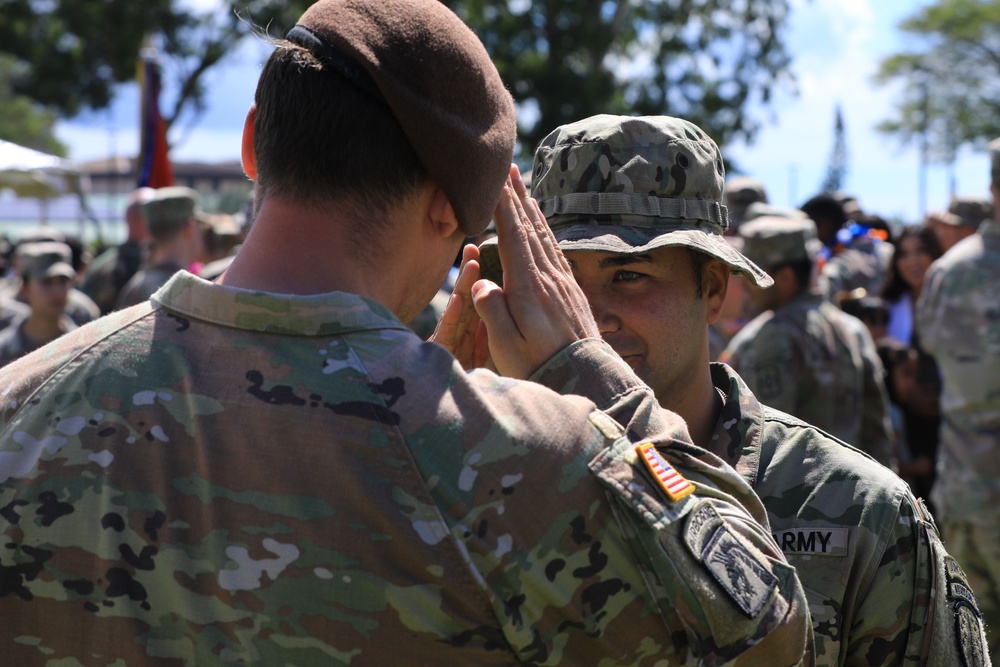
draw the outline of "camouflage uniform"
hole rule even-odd
[[[1000,222],[985,220],[976,233],[962,240],[930,266],[917,308],[917,325],[922,345],[935,358],[944,380],[941,401],[942,424],[935,483],[931,494],[948,546],[968,573],[986,620],[993,660],[1000,663],[1000,524],[997,513],[1000,502],[1000,299],[996,295],[1000,280]],[[1000,143],[994,145],[994,169],[1000,172]],[[1000,176],[994,175],[994,183],[1000,182]]]
[[[817,664],[835,666],[899,665],[942,667],[989,664],[979,613],[961,569],[945,551],[931,517],[902,480],[866,454],[789,415],[761,405],[738,375],[724,364],[711,364],[711,382],[724,402],[716,420],[709,448],[740,472],[765,504],[772,535],[798,572],[809,599],[815,636]],[[720,198],[720,186],[712,185],[711,160],[699,162],[698,151],[711,141],[685,120],[663,117],[634,118],[597,116],[561,127],[544,140],[535,157],[533,192],[543,210],[569,205],[560,197],[569,191],[586,200],[587,213],[553,215],[548,222],[571,262],[579,250],[628,254],[630,247],[646,253],[650,244],[688,246],[722,261],[757,285],[771,284],[766,274],[722,238],[722,231],[703,218],[693,221],[635,212],[627,214],[619,192],[680,199],[695,191],[704,199]],[[481,245],[482,264],[495,280],[503,280],[495,243]],[[686,164],[685,173],[664,177],[662,164]],[[645,210],[679,210],[680,205],[662,202]],[[700,148],[689,145],[701,135]]]
[[[832,301],[839,292],[863,288],[869,294],[876,295],[880,294],[892,259],[893,245],[863,234],[853,238],[845,248],[826,261],[821,270],[820,286]]]
[[[42,344],[25,336],[23,329],[24,320],[22,317],[0,332],[0,367],[4,366],[21,357],[39,348]],[[64,331],[68,332],[77,328],[76,324],[65,315],[62,319],[62,327]]]
[[[894,437],[888,415],[888,399],[881,362],[869,332],[860,320],[845,314],[819,294],[805,290],[775,311],[762,312],[735,335],[719,359],[737,371],[763,403],[793,415],[863,450],[885,466],[891,464]],[[741,229],[746,255],[762,266],[774,267],[788,262],[814,258],[818,242],[812,222],[763,217],[745,224]]]
[[[712,364],[713,383],[727,397],[714,434],[712,450],[737,469],[753,487],[767,509],[772,535],[798,572],[811,607],[818,665],[887,665],[937,666],[990,664],[984,649],[981,621],[966,578],[944,548],[930,514],[902,480],[858,450],[789,415],[760,404],[739,376],[724,364]]]
[[[4,369],[0,438],[0,619],[0,652],[10,664],[335,664],[368,665],[407,664],[799,664],[809,635],[803,590],[766,532],[735,503],[745,503],[764,522],[763,509],[742,478],[715,457],[678,439],[687,437],[683,424],[658,408],[650,392],[602,342],[586,339],[559,352],[533,378],[550,388],[477,371],[466,374],[442,347],[421,341],[379,304],[342,292],[304,298],[219,287],[182,271],[146,304],[108,315]],[[695,494],[668,500],[614,419],[668,447],[658,452],[698,487]],[[588,398],[553,393],[587,390]]]
[[[114,310],[118,293],[139,269],[142,263],[144,252],[143,246],[137,243],[126,241],[115,247],[107,249],[91,262],[80,289],[96,303],[103,315]]]
[[[171,261],[159,264],[145,267],[137,272],[125,285],[117,295],[116,304],[117,309],[126,308],[146,301],[175,274],[183,268]]]

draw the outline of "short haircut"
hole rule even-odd
[[[830,194],[823,193],[815,196],[804,203],[799,209],[804,212],[814,221],[818,223],[825,221],[831,221],[839,227],[844,225],[848,221],[848,216],[843,205],[837,198]]]
[[[369,221],[376,220],[428,180],[427,172],[393,114],[386,105],[324,65],[307,50],[284,40],[278,40],[274,51],[264,66],[255,92],[256,114],[253,145],[257,172],[255,195],[257,203],[271,196],[294,200],[302,206],[321,208],[334,199],[353,205],[353,210]]]
[[[799,292],[810,287],[812,279],[815,262],[809,259],[778,264],[768,269],[768,273],[772,276],[786,266],[790,267],[797,282]]]

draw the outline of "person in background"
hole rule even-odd
[[[940,419],[939,404],[941,384],[938,370],[933,358],[923,350],[914,324],[916,303],[920,296],[929,267],[942,253],[937,237],[930,227],[919,225],[904,228],[897,238],[885,285],[881,295],[889,311],[886,335],[894,344],[892,353],[882,358],[892,359],[887,369],[890,399],[899,408],[903,427],[899,434],[900,445],[899,474],[908,481],[918,497],[929,499],[934,479],[934,465],[939,439]]]
[[[124,214],[127,237],[121,244],[105,250],[92,261],[79,288],[96,303],[102,315],[110,312],[114,309],[119,292],[138,271],[143,264],[150,237],[148,223],[145,216],[144,207],[155,195],[155,190],[147,187],[135,189],[129,196]]]
[[[812,665],[811,628],[802,584],[766,530],[767,514],[745,480],[717,457],[694,445],[682,418],[658,406],[654,394],[602,340],[585,298],[511,161],[517,134],[515,103],[477,35],[438,0],[321,0],[309,7],[265,62],[243,128],[242,165],[255,184],[255,222],[233,261],[215,283],[180,270],[148,301],[104,317],[7,367],[0,409],[0,476],[6,505],[0,514],[1,656],[13,666],[37,662],[122,664],[581,665]],[[510,275],[502,286],[478,279],[478,251],[470,244],[436,342],[426,343],[406,327],[440,288],[465,238],[485,229],[492,212]],[[481,357],[483,346],[502,376],[462,365]]]
[[[736,233],[740,224],[746,219],[746,212],[748,207],[756,203],[768,203],[766,188],[762,182],[757,179],[747,176],[736,176],[731,178],[726,182],[725,193],[725,204],[729,212],[730,225],[727,234],[731,235]]]
[[[0,366],[4,366],[54,340],[77,327],[66,314],[69,292],[77,274],[72,265],[72,252],[68,245],[58,242],[43,241],[19,244],[16,250],[20,275],[19,295],[27,305],[28,312],[14,321],[0,333]]]
[[[883,380],[884,372],[873,341],[863,323],[837,309],[816,287],[816,264],[821,248],[812,220],[762,217],[744,224],[740,231],[743,253],[771,276],[775,284],[767,288],[751,287],[751,306],[757,316],[732,339],[720,359],[734,368],[764,404],[785,411],[863,450],[884,465],[891,467],[895,443],[888,412],[888,399]]]
[[[955,197],[950,204],[947,211],[934,211],[928,214],[925,223],[934,231],[943,252],[947,251],[961,240],[973,234],[984,221],[993,218],[992,204],[982,197]]]
[[[149,227],[152,242],[145,265],[122,288],[116,300],[116,308],[120,309],[146,301],[177,272],[188,267],[202,256],[207,219],[200,207],[200,196],[192,189],[181,186],[172,186],[157,189],[152,197],[142,205]]]
[[[994,206],[994,218],[983,221],[976,232],[956,244],[930,266],[917,305],[917,329],[922,347],[934,357],[942,376],[941,416],[942,424],[935,482],[931,495],[944,536],[954,556],[965,569],[985,620],[990,652],[995,663],[1000,661],[1000,472],[1000,290],[1000,216],[997,205],[1000,200],[1000,138],[988,144],[991,159],[990,188]],[[969,608],[956,615],[956,623],[976,623],[975,609]]]

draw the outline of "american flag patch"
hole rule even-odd
[[[691,494],[695,490],[695,486],[674,469],[656,449],[653,443],[646,443],[635,446],[635,451],[644,462],[652,474],[671,501],[676,502]]]

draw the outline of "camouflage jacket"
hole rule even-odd
[[[892,244],[864,236],[854,238],[850,245],[826,261],[821,271],[820,284],[831,301],[841,292],[862,288],[870,295],[880,294],[885,281],[885,276],[892,259],[894,248]]]
[[[485,371],[466,373],[442,347],[422,341],[379,304],[343,292],[299,298],[214,286],[183,271],[144,304],[106,316],[0,371],[0,653],[10,665],[53,664],[469,665],[533,664],[754,665],[812,664],[811,631],[803,590],[768,534],[742,507],[766,523],[763,508],[745,480],[715,456],[691,445],[682,420],[658,407],[651,392],[603,342],[589,339],[566,347],[536,373],[539,384],[502,378]],[[638,450],[619,424],[660,447]]]
[[[1000,500],[1000,331],[1000,223],[991,220],[983,223],[976,233],[959,242],[930,267],[917,307],[917,327],[923,347],[935,357],[943,378],[941,402],[942,424],[937,463],[937,474],[932,499],[942,520],[960,519],[995,524]]]
[[[0,367],[4,366],[23,356],[28,354],[41,346],[38,342],[30,339],[25,335],[23,327],[24,323],[24,317],[13,322],[10,326],[0,331]],[[77,328],[76,324],[65,314],[61,319],[62,330],[67,333]]]
[[[171,277],[183,268],[172,261],[143,267],[133,275],[117,294],[115,308],[119,309],[142,303],[149,299],[159,288],[169,281]]]
[[[93,260],[88,268],[80,289],[92,299],[104,315],[114,310],[118,293],[139,269],[145,252],[143,246],[137,243],[127,241],[106,250]]]
[[[713,384],[727,397],[713,436],[712,449],[748,479],[766,507],[773,536],[799,574],[809,600],[815,634],[817,665],[878,666],[944,667],[988,664],[979,612],[962,570],[944,549],[931,516],[901,479],[860,451],[791,416],[761,405],[736,373],[723,364],[712,364]]]
[[[894,437],[888,414],[888,398],[882,365],[873,341],[863,323],[841,311],[819,295],[804,293],[776,311],[768,311],[758,316],[737,333],[719,359],[733,367],[762,402],[792,415],[862,449],[884,465],[891,465]]]

